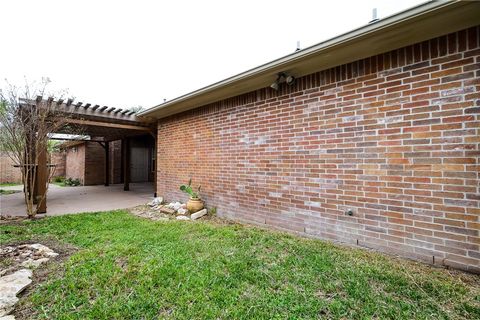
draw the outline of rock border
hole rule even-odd
[[[48,247],[39,243],[28,244],[12,245],[0,247],[0,257],[6,261],[11,261],[10,266],[0,270],[0,320],[14,320],[15,318],[11,313],[13,312],[16,304],[20,299],[16,296],[26,289],[32,282],[33,270],[37,268],[42,264],[60,255]]]

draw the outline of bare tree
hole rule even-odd
[[[0,148],[8,153],[12,160],[20,167],[24,189],[24,194],[28,217],[32,218],[37,214],[38,206],[45,199],[49,183],[54,173],[54,166],[48,170],[45,188],[38,188],[38,183],[43,183],[38,179],[39,165],[39,157],[46,156],[50,135],[68,127],[68,121],[71,117],[71,113],[60,107],[53,97],[61,100],[66,95],[66,91],[52,92],[47,89],[50,81],[47,77],[38,83],[26,83],[21,87],[13,86],[7,82],[5,88],[0,90]],[[38,190],[46,190],[39,194]]]

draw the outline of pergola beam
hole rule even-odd
[[[133,130],[151,132],[152,130],[151,128],[147,127],[139,126],[135,125],[123,124],[111,123],[96,121],[89,120],[73,119],[68,119],[68,123],[89,126],[105,127],[110,128]]]
[[[53,138],[49,138],[49,140],[70,141],[75,141],[92,142],[105,142],[105,140],[101,139],[95,139],[77,138],[56,138],[51,137]]]

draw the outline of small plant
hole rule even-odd
[[[64,184],[67,186],[79,186],[81,183],[79,179],[78,178],[74,179],[70,178],[68,178],[64,180]]]
[[[182,185],[180,186],[180,190],[186,193],[193,199],[200,199],[200,194],[201,186],[198,186],[196,192],[194,191],[191,185],[192,179],[190,179],[188,183],[188,185]]]
[[[63,183],[65,181],[65,177],[61,176],[57,176],[53,178],[53,182],[56,183]]]
[[[217,208],[215,207],[213,207],[209,209],[209,214],[212,216],[216,216],[217,212]]]

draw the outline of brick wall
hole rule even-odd
[[[22,179],[20,169],[13,167],[13,162],[6,152],[0,152],[0,183],[21,183]],[[55,152],[50,155],[50,162],[57,166],[55,170],[55,176],[65,176],[65,152]]]
[[[0,151],[0,183],[18,183],[22,181],[22,178],[20,169],[18,168],[13,167],[14,163],[7,153],[3,151]]]
[[[81,143],[66,149],[66,167],[65,174],[66,178],[79,179],[83,185],[85,181],[85,143]]]
[[[85,176],[84,185],[99,185],[104,184],[105,180],[105,151],[103,147],[99,143],[93,142],[86,142],[85,161]]]
[[[59,152],[54,152],[50,154],[50,163],[55,165],[55,171],[53,175],[54,176],[62,176],[64,177],[66,173],[66,153],[63,151],[57,151]]]
[[[322,238],[368,247],[431,263],[480,272],[479,200],[480,108],[480,65],[479,28],[475,27],[303,77],[292,87],[283,85],[278,92],[266,88],[160,120],[158,124],[158,192],[169,200],[186,199],[178,190],[179,185],[193,178],[194,184],[202,184],[203,196],[209,207],[217,207],[219,215],[239,220],[261,224]],[[347,210],[353,210],[353,216],[346,215]]]
[[[66,154],[66,177],[77,178],[81,181],[83,185],[100,185],[105,183],[104,176],[105,178],[105,152],[102,146],[95,142],[86,142],[67,149]],[[110,183],[121,183],[121,140],[110,142]]]

